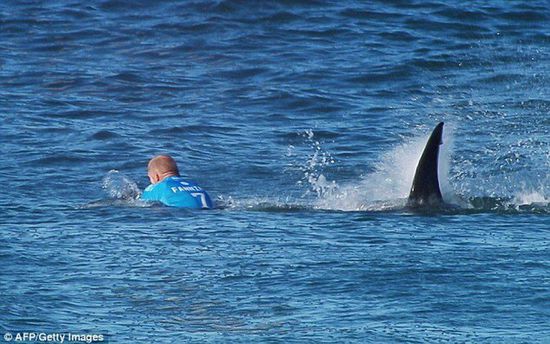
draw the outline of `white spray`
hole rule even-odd
[[[385,210],[403,207],[410,191],[417,165],[429,135],[424,134],[414,137],[383,155],[381,159],[375,166],[375,171],[363,177],[357,182],[339,185],[335,181],[330,182],[325,180],[322,174],[314,181],[313,188],[318,188],[320,180],[325,187],[316,202],[315,208],[348,211],[371,210]],[[439,175],[441,190],[445,201],[454,201],[454,192],[449,182],[450,154],[452,143],[452,126],[446,128],[440,153],[439,170]],[[332,186],[327,189],[326,185]]]

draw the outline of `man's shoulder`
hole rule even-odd
[[[143,199],[151,199],[155,200],[159,198],[168,188],[168,186],[165,181],[161,181],[161,182],[155,184],[151,184],[145,188],[143,193],[142,196]]]
[[[204,190],[196,183],[188,179],[180,178],[176,178],[171,180],[167,183],[168,189],[169,189],[175,192],[177,191],[182,192],[199,192]]]
[[[182,186],[184,187],[189,186],[198,186],[198,184],[192,180],[182,177],[170,177],[166,179],[165,180],[168,186]]]
[[[152,192],[155,188],[156,185],[155,184],[151,184],[145,188],[144,191],[145,192]]]

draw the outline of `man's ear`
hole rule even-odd
[[[160,175],[157,173],[154,174],[154,179],[155,183],[158,183],[161,179]]]

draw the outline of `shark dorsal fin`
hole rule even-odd
[[[443,121],[436,126],[428,140],[418,164],[416,170],[410,193],[408,199],[408,205],[411,206],[437,205],[443,202],[439,184],[438,173],[438,169],[439,147],[442,143]]]

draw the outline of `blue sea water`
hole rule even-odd
[[[4,184],[0,204],[0,331],[14,335],[21,332],[102,334],[111,343],[327,343],[550,343],[550,314],[550,10],[547,1],[481,1],[463,2],[399,0],[389,1],[249,1],[3,0],[0,4],[0,175]],[[162,152],[175,156],[184,175],[193,178],[211,194],[219,207],[209,212],[151,206],[135,200],[147,184],[146,165],[149,158]],[[445,122],[440,171],[443,197],[456,208],[418,213],[404,207],[418,158],[430,131],[440,120]]]

